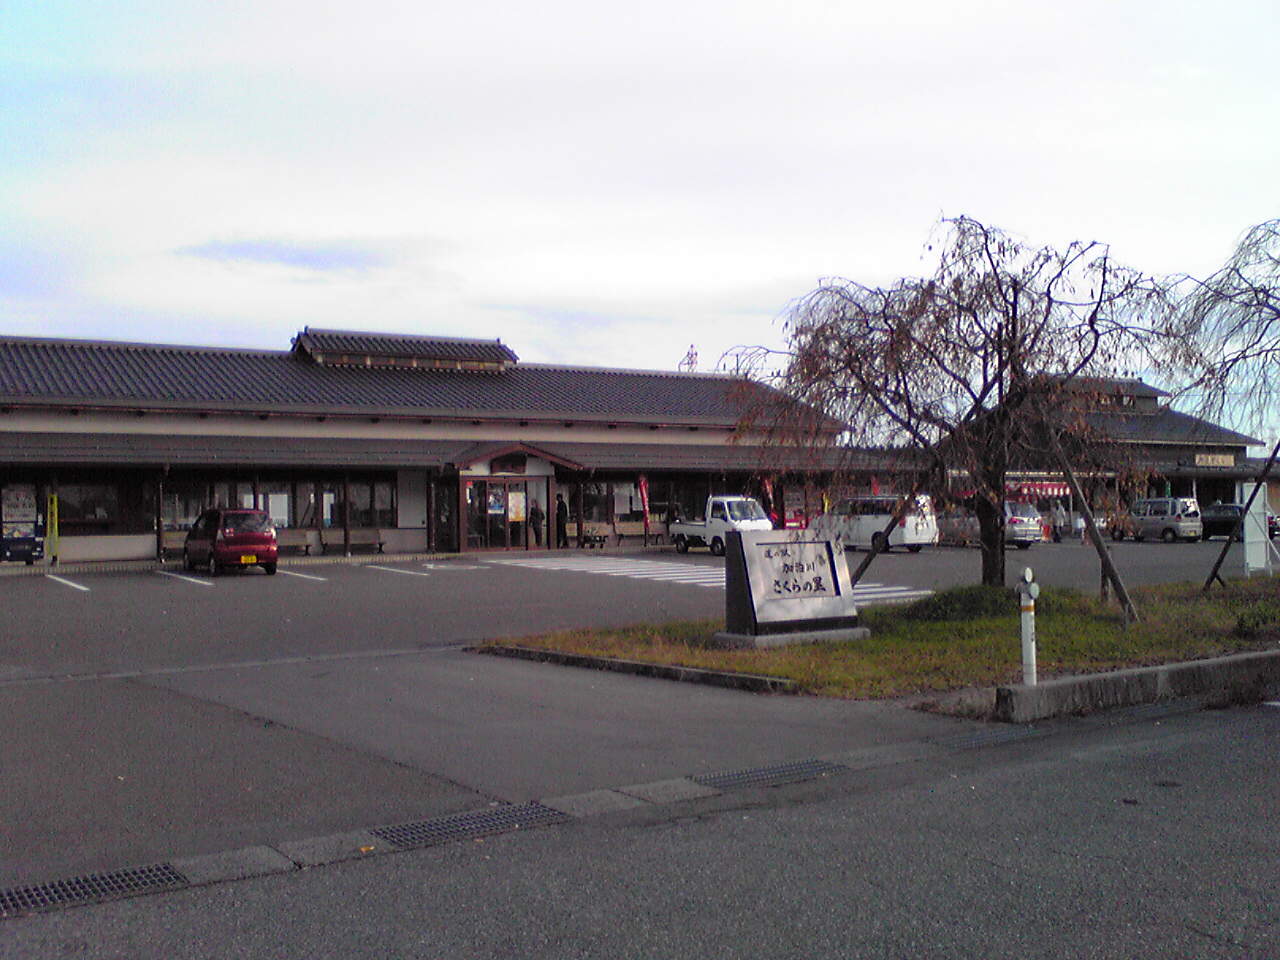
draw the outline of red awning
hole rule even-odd
[[[1068,484],[1062,482],[1040,481],[1011,481],[1006,483],[1006,496],[1045,498],[1070,496],[1070,490]],[[963,490],[953,491],[952,496],[962,500],[974,496],[976,492],[972,487]]]
[[[1048,497],[1064,497],[1069,495],[1070,491],[1068,484],[1061,482],[1037,481],[1008,482],[1005,487],[1009,493],[1025,496]]]

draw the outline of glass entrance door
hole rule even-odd
[[[466,480],[464,491],[466,510],[466,543],[468,549],[528,549],[530,543],[529,520],[529,486],[536,485],[535,481],[495,478],[483,480]]]

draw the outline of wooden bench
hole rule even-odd
[[[614,523],[613,532],[617,545],[621,545],[625,537],[643,537],[646,546],[651,539],[654,543],[659,543],[663,537],[663,524],[651,519],[649,532],[646,536],[643,521],[619,521]]]
[[[351,548],[362,547],[374,547],[378,553],[383,553],[384,541],[381,531],[376,528],[351,528],[350,533],[350,544]],[[344,538],[342,528],[323,528],[320,532],[320,537],[322,553],[327,553],[331,547],[341,550],[344,546]]]
[[[283,528],[277,530],[277,541],[279,548],[298,550],[309,557],[312,545],[311,537],[313,532],[310,528]]]

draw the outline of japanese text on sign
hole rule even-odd
[[[757,543],[758,556],[764,561],[766,583],[772,585],[768,592],[773,599],[807,599],[839,596],[839,588],[831,569],[831,558],[826,544],[818,542]]]

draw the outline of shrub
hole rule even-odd
[[[911,604],[901,610],[900,616],[907,620],[934,621],[970,620],[1016,613],[1020,607],[1017,591],[1009,588],[980,585],[973,585],[945,590]]]
[[[1265,633],[1280,629],[1280,601],[1264,600],[1247,608],[1238,615],[1234,631],[1237,636],[1244,638],[1253,638]]]

